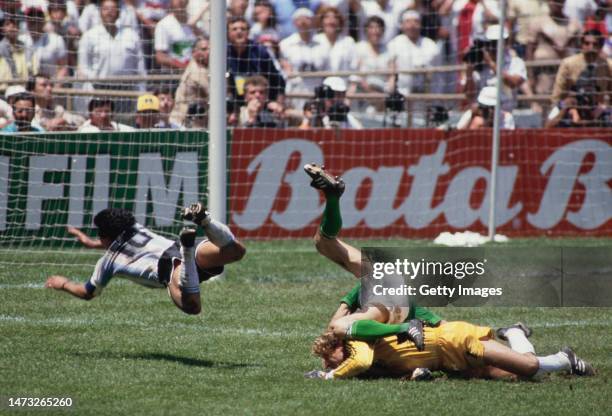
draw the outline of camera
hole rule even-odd
[[[200,103],[190,103],[188,107],[187,115],[190,117],[200,117],[206,115],[207,110],[206,105],[204,105]]]
[[[489,41],[480,39],[476,39],[473,44],[468,51],[463,57],[462,59],[464,63],[474,65],[477,71],[481,71],[484,67],[484,49],[494,52],[496,49],[496,41]]]
[[[402,112],[404,109],[405,99],[403,95],[398,91],[396,90],[389,94],[385,98],[385,109],[394,112]]]
[[[314,92],[315,96],[315,100],[334,99],[335,95],[334,89],[333,91],[332,88],[327,85],[321,85],[316,87],[315,86]]]
[[[348,115],[350,108],[344,103],[340,101],[336,101],[328,110],[329,118],[330,122],[341,123],[348,121]]]

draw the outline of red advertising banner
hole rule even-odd
[[[342,237],[355,238],[392,237],[432,238],[444,231],[471,231],[486,233],[489,207],[488,194],[491,160],[492,130],[464,131],[447,131],[416,129],[346,130],[310,130],[235,129],[231,146],[230,203],[230,224],[241,238],[268,238],[311,237],[316,230],[324,205],[324,198],[309,186],[309,179],[301,167],[306,163],[322,163],[334,174],[343,177],[347,187],[341,202],[343,221]],[[511,236],[612,236],[612,131],[608,129],[505,130],[501,137],[496,200],[496,221],[498,232]]]

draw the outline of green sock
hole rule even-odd
[[[399,332],[406,331],[409,327],[409,323],[395,324],[385,324],[372,320],[360,320],[353,323],[349,329],[347,336],[349,339],[353,339],[365,341],[369,341],[384,337],[398,334]]]
[[[326,196],[326,203],[321,222],[320,231],[323,236],[330,238],[336,237],[342,226],[342,220],[340,210],[339,197],[334,195]]]

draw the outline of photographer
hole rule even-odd
[[[549,114],[546,126],[547,128],[586,127],[612,127],[612,113],[608,107],[604,103],[598,88],[594,81],[579,79],[575,86],[571,87],[570,92],[567,97],[562,100],[553,108]]]
[[[472,108],[464,113],[455,127],[459,130],[472,130],[482,128],[492,128],[494,124],[494,119],[497,89],[496,87],[489,86],[482,89],[478,97],[477,102]],[[515,123],[512,113],[502,110],[501,129],[515,130]],[[502,102],[504,97],[502,95]]]
[[[525,62],[517,56],[515,52],[508,47],[505,48],[504,64],[503,68],[499,69],[496,61],[497,51],[497,41],[501,29],[501,25],[492,25],[486,30],[485,39],[481,40],[476,40],[464,56],[463,61],[467,64],[466,77],[464,91],[468,98],[473,100],[482,89],[487,86],[496,86],[498,81],[498,71],[501,78],[505,98],[502,104],[502,108],[507,111],[512,111],[516,106],[516,95],[519,88],[527,79],[527,74]],[[508,40],[508,30],[504,29],[503,38]]]
[[[267,127],[272,128],[283,127],[283,115],[282,108],[280,108],[272,102],[268,102],[268,80],[262,76],[253,76],[246,79],[244,87],[245,105],[241,107],[238,122],[239,127]]]
[[[314,109],[311,120],[308,126],[302,124],[301,128],[316,127],[322,127],[329,128],[333,127],[344,128],[362,129],[363,125],[355,116],[351,114],[346,97],[347,86],[345,81],[339,77],[327,77],[321,86],[315,88],[315,102]]]

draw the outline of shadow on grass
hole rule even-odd
[[[187,357],[164,353],[156,353],[152,352],[148,353],[126,354],[111,352],[104,352],[84,353],[76,352],[72,354],[81,357],[108,359],[119,359],[144,360],[166,362],[181,364],[186,366],[190,366],[204,368],[232,369],[251,368],[262,367],[262,364],[246,363],[237,363],[221,361],[217,361]]]

